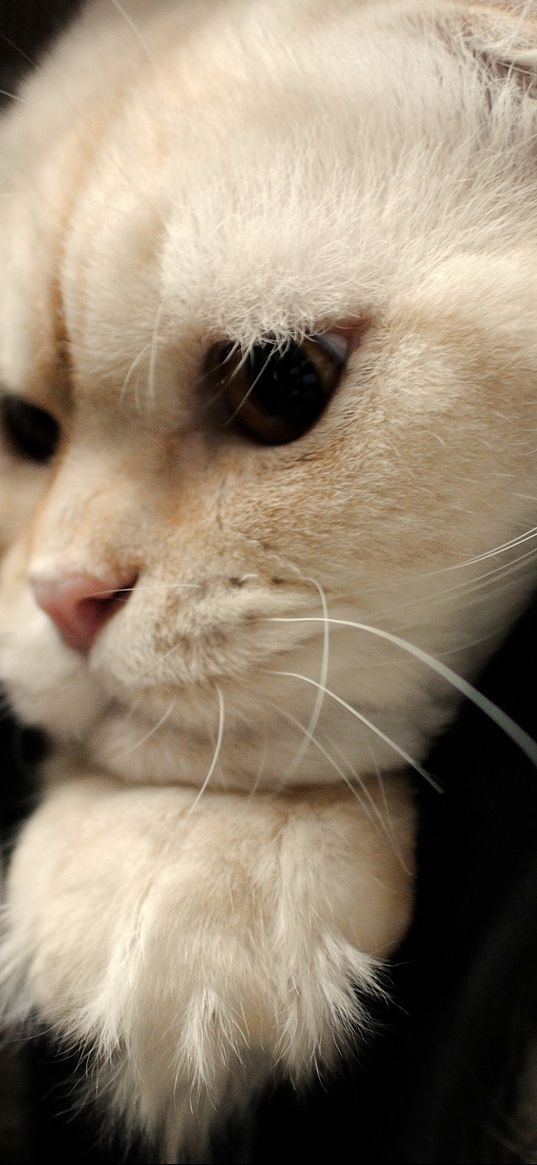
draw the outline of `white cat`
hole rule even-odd
[[[417,0],[157,0],[92,0],[30,80],[0,126],[0,381],[2,386],[3,562],[0,590],[0,678],[20,719],[46,729],[54,743],[40,805],[21,833],[7,879],[2,968],[6,1023],[36,1015],[66,1040],[91,1049],[97,1088],[115,1119],[157,1141],[162,1161],[206,1159],[212,1130],[277,1072],[301,1081],[333,1062],[358,1030],[378,968],[406,930],[412,909],[414,814],[408,776],[452,714],[466,680],[492,650],[527,597],[534,576],[524,539],[535,528],[537,449],[537,169],[535,164],[537,36],[532,7]]]

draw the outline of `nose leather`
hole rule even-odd
[[[89,651],[102,628],[126,601],[136,580],[132,578],[127,586],[120,578],[105,578],[82,572],[45,579],[40,578],[32,581],[32,588],[36,602],[52,620],[66,644],[84,655]]]

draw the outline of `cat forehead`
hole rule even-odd
[[[319,322],[383,308],[403,284],[406,291],[456,246],[453,211],[472,164],[464,143],[474,140],[481,111],[469,78],[462,84],[460,67],[431,28],[404,22],[417,5],[337,5],[337,19],[325,19],[315,4],[296,3],[285,14],[281,5],[252,4],[260,26],[241,4],[242,28],[222,20],[219,37],[202,23],[185,51],[159,48],[159,85],[147,71],[121,100],[97,138],[89,112],[67,136],[67,146],[41,165],[36,188],[24,192],[28,211],[3,233],[9,268],[17,268],[17,280],[4,293],[20,302],[2,354],[20,383],[22,363],[53,349],[59,317],[82,375],[124,378],[133,368],[144,378],[157,350],[195,362],[207,338],[227,336],[247,346],[261,335],[313,329]],[[319,18],[297,29],[296,14],[307,12]],[[479,228],[481,214],[473,225],[467,214],[465,229]],[[90,141],[92,160],[80,161]],[[57,234],[50,244],[51,221]]]
[[[419,282],[423,255],[431,259],[430,234],[439,235],[434,186],[446,197],[445,176],[431,174],[422,146],[427,135],[435,148],[445,144],[446,132],[435,123],[435,73],[429,64],[419,102],[414,87],[409,109],[386,110],[381,100],[380,66],[386,70],[382,44],[377,46],[372,78],[357,75],[358,47],[346,76],[340,61],[338,82],[309,68],[304,76],[295,57],[280,72],[261,63],[255,86],[248,75],[225,91],[212,57],[205,62],[206,80],[203,104],[154,110],[149,92],[125,113],[119,125],[124,150],[119,171],[116,150],[104,157],[77,205],[65,251],[63,271],[70,334],[76,337],[80,288],[98,278],[99,294],[86,293],[84,329],[94,327],[96,338],[111,333],[129,338],[138,326],[146,344],[156,334],[176,340],[201,333],[236,340],[246,347],[264,334],[281,335],[314,329],[321,323],[385,305],[397,272],[404,270],[407,284],[414,272]],[[399,43],[401,84],[406,90],[404,53]],[[231,48],[224,59],[233,73]],[[404,137],[408,146],[404,164],[401,147]],[[237,72],[242,57],[236,44]]]

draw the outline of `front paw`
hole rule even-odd
[[[194,808],[195,792],[184,789],[125,788],[102,778],[88,778],[52,788],[19,839],[10,874],[2,965],[15,1017],[34,1011],[66,1038],[91,1047],[100,1090],[106,1092],[110,1110],[128,1128],[158,1138],[167,1160],[206,1153],[211,1127],[248,1098],[275,1070],[301,1081],[316,1068],[330,1063],[359,1025],[379,960],[394,946],[407,925],[411,906],[413,811],[404,781],[388,782],[382,801],[372,783],[364,810],[346,790],[300,790],[272,797],[207,792]]]

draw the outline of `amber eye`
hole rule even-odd
[[[347,360],[350,344],[344,337],[334,333],[315,336],[300,342],[288,342],[282,347],[267,341],[257,343],[245,354],[229,343],[218,344],[211,351],[209,361],[210,380],[218,386],[227,410],[227,424],[232,420],[257,441],[268,444],[282,444],[298,439],[314,426],[325,409],[339,382]]]
[[[59,425],[53,416],[45,410],[16,395],[5,395],[0,402],[1,417],[4,431],[13,450],[22,457],[40,464],[47,463],[56,451],[60,433]]]

